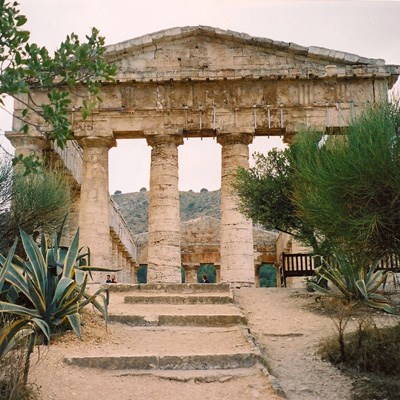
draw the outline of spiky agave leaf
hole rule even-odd
[[[86,299],[81,303],[80,307],[82,308],[89,304],[91,304],[102,314],[106,321],[107,323],[108,316],[109,294],[109,290],[106,288],[99,288],[93,295],[89,295],[89,294],[85,292],[83,296]],[[103,306],[97,301],[97,297],[101,298],[103,302]]]
[[[32,323],[27,319],[17,319],[6,325],[0,330],[0,358],[3,356],[14,347],[15,343],[27,336],[34,333],[34,330],[32,326],[25,328]]]
[[[363,302],[366,305],[370,307],[384,311],[391,314],[397,314],[397,311],[392,306],[387,303],[381,301],[367,300]]]
[[[74,274],[74,271],[76,263],[76,259],[78,254],[79,244],[79,231],[78,229],[75,235],[64,260],[64,264],[63,269],[62,276],[67,276],[65,277],[73,278]]]
[[[360,300],[368,306],[382,310],[391,313],[395,312],[394,308],[389,305],[384,297],[378,294],[374,293],[386,279],[384,271],[374,271],[379,263],[379,259],[370,266],[357,265],[357,260],[354,260],[351,255],[346,255],[342,254],[333,256],[334,262],[328,263],[326,259],[322,258],[323,263],[320,267],[316,268],[316,273],[326,279],[339,289],[343,296],[349,301],[356,300]],[[318,292],[337,297],[338,293],[333,292],[326,289],[314,282],[309,282],[309,285]]]
[[[14,255],[18,240],[16,239],[9,253],[7,258],[4,262],[3,266],[0,270],[0,292],[2,291],[5,280]]]
[[[68,251],[58,246],[59,238],[54,239],[54,245],[50,247],[44,238],[38,246],[31,237],[21,230],[21,238],[28,258],[27,262],[15,257],[11,250],[7,258],[0,255],[0,264],[4,266],[0,271],[2,282],[7,281],[12,287],[14,303],[4,301],[0,302],[0,311],[18,316],[21,320],[28,321],[17,325],[22,326],[30,321],[34,326],[38,326],[43,331],[49,332],[54,327],[67,322],[76,333],[81,336],[79,311],[85,306],[91,304],[107,319],[108,289],[99,289],[93,296],[85,292],[90,270],[103,271],[116,271],[112,269],[86,266],[77,270],[79,232],[77,232]],[[27,306],[17,305],[14,300],[20,295],[28,302]],[[59,275],[55,269],[62,266],[62,271]],[[104,305],[96,300],[99,296]],[[46,336],[49,340],[50,333]]]
[[[43,256],[40,249],[31,237],[24,231],[20,228],[20,233],[24,249],[29,261],[25,264],[27,268],[27,272],[31,273],[32,283],[45,295],[47,289],[46,285],[47,279],[47,267]]]
[[[79,313],[80,312],[77,312],[73,314],[68,314],[67,317],[68,320],[70,325],[73,329],[79,338],[81,339],[81,317]]]
[[[92,266],[88,265],[90,266],[80,266],[75,269],[78,269],[84,271],[91,272],[89,271],[96,272],[118,272],[122,270],[123,269],[118,269],[103,267]]]

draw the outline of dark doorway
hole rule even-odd
[[[137,273],[137,281],[140,285],[141,284],[147,283],[147,264],[140,264]]]
[[[273,264],[262,264],[259,269],[259,277],[260,287],[275,287],[277,286],[276,277],[276,269]]]
[[[202,264],[198,270],[197,275],[197,282],[200,283],[202,282],[202,277],[203,275],[207,275],[208,281],[211,283],[216,283],[216,269],[214,265],[215,264]]]

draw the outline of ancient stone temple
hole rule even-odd
[[[221,179],[220,281],[250,286],[255,284],[253,233],[252,224],[239,213],[236,207],[236,196],[229,184],[237,167],[247,167],[249,155],[248,146],[255,136],[281,135],[288,142],[301,127],[313,127],[334,132],[345,126],[369,104],[383,100],[400,73],[399,66],[385,65],[384,61],[317,47],[303,47],[293,43],[285,43],[209,27],[197,26],[165,30],[109,46],[106,53],[109,61],[118,64],[117,81],[103,85],[101,97],[103,101],[88,121],[82,121],[78,111],[81,100],[77,97],[71,111],[76,146],[82,154],[79,209],[79,225],[81,229],[81,242],[91,247],[96,263],[103,265],[111,264],[116,246],[110,242],[110,213],[108,189],[108,150],[115,145],[117,139],[145,139],[152,148],[148,234],[148,282],[180,282],[181,256],[178,186],[178,164],[179,148],[185,137],[214,137],[221,147],[222,170]],[[42,151],[43,138],[32,138],[27,151]],[[17,148],[28,146],[18,133],[7,135]],[[19,132],[19,121],[15,117],[13,130]],[[16,115],[21,112],[18,103],[15,110]],[[120,233],[113,231],[114,242]],[[120,252],[127,254],[126,245]],[[38,98],[43,97],[43,93],[35,93]]]

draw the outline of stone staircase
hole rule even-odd
[[[232,291],[227,284],[162,284],[128,285],[110,285],[110,322],[115,330],[124,330],[126,340],[118,340],[101,349],[90,347],[80,350],[78,354],[69,354],[63,361],[68,365],[83,368],[89,368],[106,373],[108,382],[113,377],[137,376],[148,374],[159,379],[202,384],[217,382],[218,390],[211,394],[214,400],[225,399],[230,390],[235,394],[243,386],[253,393],[258,392],[253,398],[276,399],[275,395],[267,378],[269,374],[262,365],[262,358],[258,349],[252,341],[246,325],[246,320],[234,302]],[[179,399],[187,398],[181,393],[175,393],[174,396],[161,396],[160,399]],[[234,399],[247,399],[252,397],[243,391],[243,395],[237,394]],[[149,399],[159,399],[153,395]],[[209,385],[206,390],[212,390]]]

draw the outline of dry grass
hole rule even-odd
[[[28,383],[26,385],[24,378],[24,373],[27,350],[26,346],[22,345],[14,350],[8,352],[7,354],[0,358],[0,399],[5,400],[40,400],[39,391],[37,387]]]
[[[0,358],[0,400],[40,400],[40,391],[38,387],[31,383],[25,384],[24,377],[24,372],[27,350],[27,346],[23,344],[15,349],[9,352],[4,356]],[[97,312],[89,309],[82,310],[82,340],[89,345],[100,343],[107,339],[108,335],[104,320]],[[57,334],[53,336],[50,345],[57,343],[71,344],[80,340],[72,330],[68,330]],[[46,349],[39,345],[38,358],[35,362],[35,356],[32,360],[31,368],[35,368],[35,363],[39,362]]]
[[[350,333],[345,333],[347,323],[353,311],[342,309],[333,319],[336,325],[338,333],[335,337],[327,339],[322,345],[320,351],[322,358],[331,362],[349,375],[354,378],[353,400],[400,400],[400,325],[382,328],[378,328],[370,313],[356,319],[357,329]]]
[[[104,342],[109,334],[109,330],[107,329],[105,321],[99,313],[89,308],[81,310],[82,325],[81,329],[82,341],[86,342],[89,344],[95,344]],[[51,344],[60,343],[67,343],[65,344],[81,341],[73,330],[69,329],[69,330],[61,332],[53,336],[52,335]]]

